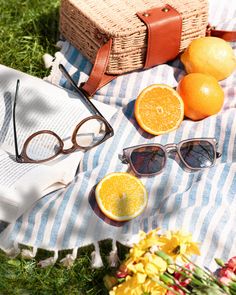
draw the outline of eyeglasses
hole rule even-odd
[[[82,120],[75,128],[71,138],[72,146],[68,149],[64,149],[64,142],[56,133],[50,130],[42,130],[34,133],[25,140],[21,153],[19,155],[18,147],[16,121],[16,104],[20,81],[21,80],[17,80],[13,109],[13,127],[16,161],[19,163],[42,163],[53,159],[60,154],[68,154],[78,150],[88,150],[100,144],[115,134],[112,127],[95,106],[89,99],[86,94],[79,88],[66,70],[63,65],[59,65],[60,70],[62,71],[68,81],[75,89],[79,93],[82,100],[85,104],[94,114]],[[40,148],[40,152],[36,150]]]
[[[191,170],[197,170],[212,167],[215,163],[216,159],[222,155],[216,151],[217,142],[215,138],[195,138],[193,139],[184,140],[176,144],[168,144],[164,146],[160,144],[145,144],[127,148],[123,149],[123,155],[119,157],[123,163],[130,164],[132,170],[139,176],[152,176],[158,174],[163,171],[166,164],[168,153],[177,152],[180,159],[184,166]]]

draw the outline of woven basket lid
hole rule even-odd
[[[63,36],[68,40],[88,58],[93,63],[95,60],[98,49],[112,37],[112,46],[106,73],[113,74],[119,74],[137,69],[142,69],[145,61],[147,42],[147,27],[139,18],[136,14],[155,7],[163,7],[167,4],[173,7],[181,14],[182,20],[182,32],[181,37],[180,52],[187,47],[190,42],[195,38],[205,35],[208,18],[208,0],[182,0],[178,1],[172,0],[61,0],[60,19],[60,30]]]
[[[120,36],[131,35],[136,32],[141,30],[145,30],[145,26],[136,15],[137,12],[141,12],[154,7],[158,7],[163,6],[167,3],[174,8],[181,14],[183,18],[187,18],[189,13],[192,13],[193,10],[198,11],[202,11],[204,5],[206,7],[206,0],[195,1],[191,0],[178,1],[174,0],[102,0],[88,0],[84,1],[76,0],[70,0],[71,4],[77,7],[81,14],[90,21],[91,25],[95,27],[100,31],[109,36],[113,36],[115,37]]]

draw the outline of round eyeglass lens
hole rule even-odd
[[[164,150],[160,147],[156,146],[148,146],[144,147],[140,147],[133,150],[130,157],[132,165],[137,172],[142,175],[148,175],[155,174],[161,171],[163,168],[165,164],[165,154]]]
[[[61,149],[60,142],[57,137],[56,138],[53,134],[45,133],[40,133],[31,138],[33,139],[31,139],[28,143],[28,144],[26,148],[26,153],[28,157],[32,160],[39,161],[47,160],[56,155],[60,152]]]
[[[205,168],[210,167],[213,165],[215,158],[215,151],[213,145],[209,142],[201,140],[197,141],[193,141],[187,142],[182,144],[180,148],[180,153],[185,163],[192,168]]]
[[[101,120],[95,118],[91,118],[84,122],[80,127],[77,132],[76,137],[76,143],[80,146],[85,148],[89,148],[94,146],[98,144],[98,143],[102,141],[106,134],[106,127],[105,123]]]

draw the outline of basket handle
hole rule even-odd
[[[216,30],[215,27],[208,24],[206,31],[206,36],[210,36],[217,37],[224,39],[225,41],[232,42],[236,41],[236,31],[230,31],[220,30]]]
[[[108,63],[110,55],[112,43],[112,39],[109,39],[98,51],[96,57],[92,70],[88,79],[81,87],[88,95],[88,97],[92,97],[98,89],[99,89],[117,77],[117,75],[109,75],[105,73]]]

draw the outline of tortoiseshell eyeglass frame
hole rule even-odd
[[[37,131],[27,138],[23,145],[21,153],[19,153],[17,136],[16,119],[16,105],[20,81],[19,79],[17,80],[14,101],[13,104],[13,128],[15,151],[15,155],[17,163],[42,163],[51,160],[55,158],[60,154],[68,154],[73,152],[77,150],[81,150],[86,151],[102,143],[115,134],[112,127],[91,101],[89,96],[81,89],[83,88],[78,87],[63,65],[60,64],[59,67],[66,79],[73,87],[77,92],[80,96],[80,98],[87,107],[94,115],[88,117],[79,122],[75,128],[71,138],[72,146],[68,149],[64,149],[64,144],[61,138],[54,132],[50,130],[45,130]],[[57,139],[59,146],[57,150],[54,155],[45,159],[38,160],[32,159],[27,155],[27,148],[32,139],[41,134],[49,134],[53,136]],[[104,136],[97,142],[87,147],[81,146],[77,143],[76,138],[77,133],[80,127],[86,122],[93,119],[97,120],[104,124],[105,128]]]

